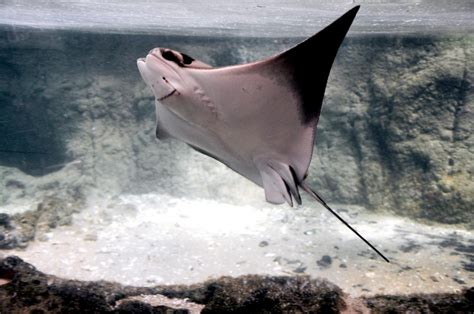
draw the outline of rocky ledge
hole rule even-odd
[[[45,274],[17,257],[11,256],[0,261],[0,307],[4,313],[14,313],[27,311],[33,313],[184,313],[221,313],[225,312],[246,313],[312,313],[316,312],[333,313],[374,313],[389,312],[393,313],[410,312],[467,312],[474,307],[474,286],[457,294],[418,294],[401,296],[383,295],[367,298],[352,298],[335,285],[322,279],[311,279],[306,276],[284,277],[274,277],[249,275],[236,278],[224,277],[189,286],[158,286],[149,288],[125,286],[115,283],[101,281],[91,282],[68,280]]]

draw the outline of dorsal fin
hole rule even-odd
[[[301,98],[301,110],[303,123],[307,124],[313,122],[317,123],[320,113],[325,90],[330,70],[338,50],[356,15],[360,6],[356,6],[331,24],[307,40],[275,57],[287,65],[287,69],[291,73],[294,86]]]

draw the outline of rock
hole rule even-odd
[[[168,286],[149,288],[132,288],[104,282],[85,282],[65,280],[43,274],[17,257],[8,257],[0,262],[0,278],[9,282],[0,286],[0,306],[5,312],[30,311],[42,311],[50,313],[79,312],[120,312],[131,311],[135,313],[190,313],[196,313],[196,304],[203,304],[202,313],[243,312],[257,312],[261,313],[280,312],[315,312],[336,313],[345,307],[342,291],[336,286],[326,281],[309,279],[308,277],[286,277],[244,276],[237,278],[224,277],[188,287],[180,286]],[[157,305],[157,300],[168,299],[167,304]],[[170,300],[174,300],[173,306]]]
[[[5,249],[12,249],[18,247],[26,247],[30,241],[37,239],[41,241],[47,241],[51,236],[50,231],[59,226],[68,225],[72,223],[72,215],[80,206],[81,200],[74,200],[74,203],[55,197],[47,197],[37,205],[36,210],[31,211],[27,211],[10,216],[4,213],[0,214],[0,248]]]
[[[89,233],[85,235],[84,238],[85,241],[90,241],[94,242],[97,241],[98,237],[96,233]]]
[[[145,314],[147,313],[151,314],[155,313],[154,308],[150,305],[142,302],[136,301],[131,301],[122,303],[115,309],[115,313],[119,314],[134,313],[141,313]]]
[[[341,290],[332,284],[324,281],[318,281],[312,280],[307,277],[276,277],[244,276],[236,279],[225,277],[213,282],[209,282],[206,287],[206,306],[203,310],[203,313],[214,313],[232,311],[243,313],[250,313],[301,312],[315,312],[336,313],[345,307]]]
[[[323,255],[321,259],[316,262],[321,268],[329,268],[331,266],[332,262],[332,258],[330,256],[326,255]]]
[[[424,313],[469,313],[474,307],[474,288],[472,287],[458,294],[431,294],[433,295],[420,294],[404,296],[385,296],[381,295],[369,298],[364,298],[367,307],[374,313],[405,313],[409,312]]]
[[[269,245],[268,241],[262,241],[259,243],[259,247],[267,247]]]
[[[341,49],[328,86],[328,91],[320,122],[322,128],[316,138],[316,150],[319,156],[312,164],[313,174],[318,169],[319,177],[312,180],[322,194],[332,201],[363,204],[372,209],[386,208],[401,214],[449,223],[466,223],[474,219],[474,185],[470,179],[472,175],[473,141],[467,136],[473,128],[473,113],[465,110],[473,106],[472,75],[473,37],[423,36],[393,37],[353,38]],[[369,50],[369,41],[373,46]]]
[[[204,307],[204,305],[197,304],[184,299],[174,299],[159,295],[141,295],[139,296],[134,296],[119,300],[115,308],[116,310],[128,313],[132,311],[134,312],[153,313],[193,314],[201,312]]]
[[[133,287],[100,281],[96,282],[86,282],[62,279],[42,273],[33,266],[12,255],[0,261],[0,306],[5,313],[29,312],[66,313],[87,313],[91,312],[110,313],[229,313],[281,313],[294,312],[298,313],[317,312],[329,313],[370,311],[374,313],[397,312],[467,312],[474,307],[474,288],[470,288],[456,294],[420,294],[396,296],[392,295],[379,295],[372,297],[353,298],[345,294],[335,285],[320,279],[311,279],[307,276],[283,277],[274,277],[249,275],[236,278],[224,277],[189,286],[179,286]]]
[[[0,213],[0,226],[6,228],[11,228],[11,224],[10,226],[11,221],[10,216],[5,213]]]
[[[4,213],[0,213],[0,249],[11,249],[17,246],[17,240],[15,236],[14,227],[12,223],[11,219],[9,215]]]
[[[149,304],[143,302],[137,301],[127,301],[129,302],[124,302],[119,305],[113,312],[119,314],[137,313],[144,314],[148,313],[151,314],[193,314],[189,310],[185,309],[177,309],[163,305],[153,306]]]

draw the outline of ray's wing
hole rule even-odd
[[[327,27],[302,43],[278,55],[263,61],[242,65],[205,70],[195,69],[190,72],[210,99],[216,103],[219,120],[214,131],[228,144],[226,148],[220,147],[201,149],[213,156],[217,156],[231,168],[264,187],[267,201],[274,203],[288,202],[291,206],[293,197],[300,204],[298,185],[304,180],[311,160],[314,142],[314,133],[319,117],[327,81],[331,67],[337,52],[358,10],[358,6],[349,11]]]

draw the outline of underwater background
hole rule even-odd
[[[469,1],[279,1],[211,4],[207,1],[148,2],[39,1],[32,4],[21,1],[4,1],[0,6],[0,247],[2,256],[16,255],[46,273],[72,279],[114,281],[129,285],[190,284],[225,275],[258,274],[319,277],[328,279],[352,295],[458,292],[474,285],[474,143],[473,132],[474,4]],[[263,190],[219,163],[176,141],[156,141],[153,95],[140,77],[135,61],[156,46],[178,50],[214,66],[238,64],[259,60],[290,48],[326,25],[357,3],[362,7],[337,55],[329,79],[315,143],[315,150],[307,181],[351,224],[392,261],[388,265],[319,205],[306,198],[298,209],[265,203]]]

